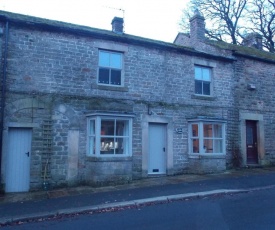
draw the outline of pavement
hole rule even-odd
[[[87,186],[74,187],[59,189],[55,189],[48,191],[37,191],[25,193],[18,193],[0,194],[0,227],[8,224],[31,221],[40,221],[44,219],[48,219],[84,213],[102,212],[134,207],[156,203],[161,203],[179,200],[197,199],[201,197],[225,194],[243,193],[261,189],[275,189],[275,167],[264,167],[262,168],[246,168],[234,170],[229,170],[218,174],[192,175],[188,174],[173,176],[152,177],[139,180],[135,180],[128,184],[96,188]]]

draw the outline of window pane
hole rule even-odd
[[[103,120],[102,118],[101,125],[101,135],[104,136],[114,136],[115,124],[115,120]]]
[[[90,155],[94,155],[95,153],[95,137],[89,137],[89,150],[88,151]]]
[[[101,140],[101,145],[100,154],[114,154],[114,144],[115,146],[114,138],[106,138],[102,137]]]
[[[213,125],[214,131],[214,137],[218,138],[222,138],[222,125],[220,124],[215,124]]]
[[[98,79],[99,83],[109,84],[109,69],[105,69],[101,68],[99,70],[99,75]]]
[[[101,51],[99,53],[99,66],[108,67],[110,66],[110,57],[109,53]]]
[[[210,69],[208,68],[202,68],[202,77],[203,75],[202,79],[205,81],[210,81]]]
[[[115,150],[115,154],[125,154],[129,151],[128,148],[129,145],[128,140],[130,139],[126,138],[116,138],[115,141],[115,146],[116,146]]]
[[[121,70],[111,70],[111,84],[116,85],[121,85]]]
[[[103,154],[107,155],[122,154],[126,155],[131,154],[131,148],[130,150],[131,145],[130,140],[131,137],[130,132],[130,126],[132,123],[130,118],[126,117],[125,118],[121,117],[108,117],[103,115],[101,116],[94,116],[88,120],[88,129],[87,131],[88,135],[87,140],[88,144],[87,149],[87,155],[96,155]]]
[[[198,137],[198,124],[192,124],[192,137]]]
[[[202,94],[202,81],[196,80],[195,81],[195,94]]]
[[[95,135],[95,120],[90,120],[89,133],[89,135]]]
[[[252,127],[248,126],[246,128],[246,144],[249,145],[254,145],[253,131]]]
[[[199,153],[199,139],[193,139],[192,142],[192,149],[193,153]]]
[[[119,54],[111,53],[110,56],[110,67],[115,68],[121,69],[121,54]]]
[[[214,140],[214,147],[213,152],[216,153],[222,153],[223,149],[222,151],[223,148],[222,147],[222,140]]]
[[[203,153],[213,153],[213,140],[211,139],[206,139],[205,141],[204,139]]]
[[[210,82],[203,82],[203,95],[210,95]]]
[[[195,79],[200,80],[202,80],[202,71],[201,67],[195,67]]]
[[[116,128],[116,136],[127,136],[129,135],[128,130],[128,121],[118,120],[117,119]]]
[[[204,137],[212,137],[213,136],[212,133],[212,124],[205,124],[203,125],[204,133]]]
[[[223,133],[224,124],[220,123],[205,123],[201,121],[201,122],[191,124],[189,127],[192,129],[190,134],[191,148],[190,152],[193,153],[198,153],[202,154],[207,153],[215,153],[222,154],[224,150],[224,131]],[[202,129],[199,128],[202,127]]]

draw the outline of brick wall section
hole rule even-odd
[[[193,94],[194,84],[194,65],[190,56],[138,46],[128,46],[129,50],[124,56],[125,60],[125,86],[129,88],[128,92],[110,91],[96,89],[96,80],[98,57],[98,49],[93,46],[96,40],[92,38],[75,37],[71,35],[42,32],[30,30],[24,30],[17,28],[10,28],[9,57],[9,74],[8,89],[14,91],[22,91],[48,93],[90,96],[99,96],[111,98],[156,101],[169,102],[180,102],[188,98]],[[225,88],[219,88],[226,85],[230,88],[230,84],[223,84],[231,81],[227,78],[233,74],[229,64],[216,61],[218,66],[215,70],[221,82],[213,82],[220,85],[215,86],[216,100],[210,104],[229,104],[232,100],[229,95],[231,89]],[[195,100],[190,100],[189,104],[205,104],[205,101]]]
[[[275,68],[274,64],[266,64],[262,62],[250,60],[239,58],[236,64],[236,70],[238,78],[235,93],[236,91],[236,96],[238,100],[238,106],[243,109],[248,109],[258,111],[273,111],[274,103],[274,90],[275,84],[274,80],[275,74],[274,72]],[[253,84],[257,88],[254,90],[248,90],[248,84]]]
[[[5,39],[4,35],[1,34],[0,37],[0,51],[1,49],[0,55],[1,65],[2,67],[4,63],[2,62],[4,61],[3,58],[4,57],[3,54],[4,56],[5,46],[4,48],[5,44],[4,39]],[[2,87],[3,79],[2,81],[3,77],[3,71],[1,71],[0,74],[1,79],[0,84],[0,111],[2,110],[1,105],[2,107]],[[3,115],[1,113],[0,115],[0,120],[2,120],[1,116]]]
[[[236,101],[238,104],[239,111],[248,113],[263,114],[264,118],[265,148],[266,160],[274,163],[275,156],[274,145],[274,134],[275,124],[274,120],[275,106],[274,94],[275,82],[274,83],[275,75],[275,65],[253,60],[243,59],[245,58],[238,57],[238,62],[236,62],[236,75],[238,78],[236,82],[236,89],[235,93]],[[253,84],[257,88],[254,90],[249,90],[247,87],[248,84]]]

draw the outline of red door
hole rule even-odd
[[[246,121],[246,144],[247,160],[247,164],[258,164],[258,157],[257,138],[257,121]]]

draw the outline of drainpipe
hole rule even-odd
[[[1,104],[1,113],[0,132],[0,186],[2,182],[2,157],[3,139],[4,120],[4,115],[5,99],[6,85],[7,67],[7,59],[8,43],[8,39],[9,25],[8,21],[6,21],[5,32],[5,43],[4,47],[3,64],[3,73],[2,88],[1,99],[2,97]]]

